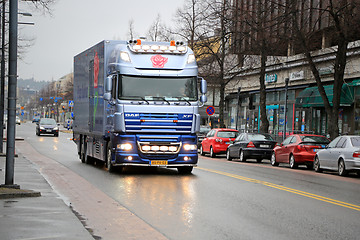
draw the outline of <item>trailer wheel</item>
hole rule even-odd
[[[82,163],[91,164],[95,163],[94,162],[93,158],[87,155],[87,143],[85,139],[84,139],[82,148],[80,149],[82,150],[81,159]]]

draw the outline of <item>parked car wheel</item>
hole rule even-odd
[[[226,155],[226,159],[229,161],[233,160],[232,159],[232,157],[230,157],[230,152],[231,151],[227,150]]]
[[[320,162],[318,156],[315,156],[314,163],[314,170],[317,172],[322,172],[322,169],[320,167]]]
[[[271,158],[271,160],[270,161],[272,166],[277,166],[280,164],[276,162],[276,157],[275,152],[273,152]]]
[[[289,160],[290,168],[294,169],[297,168],[297,163],[296,165],[295,159],[293,155],[291,155]]]
[[[245,155],[244,157],[244,153],[241,149],[239,155],[239,160],[243,162],[247,161],[246,160]]]
[[[338,164],[338,174],[341,176],[346,176],[348,172],[347,172],[344,160],[342,159],[341,158]]]
[[[203,151],[203,147],[201,145],[200,150],[200,154],[201,156],[205,156],[205,152]]]
[[[210,148],[210,157],[212,158],[216,157],[216,153],[215,155],[212,145]]]

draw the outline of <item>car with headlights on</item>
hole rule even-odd
[[[330,143],[329,139],[321,135],[305,134],[295,134],[286,138],[280,145],[275,147],[272,152],[271,161],[272,166],[277,166],[281,163],[288,163],[291,168],[296,168],[300,165],[306,165],[308,169],[312,169],[315,155],[318,151],[326,147]]]
[[[241,133],[235,140],[232,144],[229,145],[227,149],[226,156],[227,160],[232,160],[233,158],[237,158],[244,162],[248,159],[256,159],[258,163],[265,159],[271,159],[271,155],[273,149],[277,143],[270,134],[254,133]]]
[[[317,172],[321,172],[322,170],[326,170],[337,171],[340,176],[346,176],[350,172],[355,172],[360,176],[360,136],[349,135],[347,136],[340,136],[336,138],[328,144],[326,148],[316,153],[314,161],[314,170]]]
[[[200,154],[204,157],[205,153],[209,153],[211,157],[215,157],[217,153],[218,154],[226,153],[228,145],[233,141],[234,141],[239,134],[240,134],[238,130],[233,129],[221,128],[215,128],[208,132],[206,136],[203,140],[200,147]]]
[[[36,127],[36,135],[39,136],[42,134],[51,134],[58,138],[59,134],[59,127],[54,118],[41,118],[37,124]]]
[[[16,116],[16,124],[20,125],[21,124],[21,120],[19,116]]]

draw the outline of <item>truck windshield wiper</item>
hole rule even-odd
[[[164,101],[169,105],[170,105],[170,102],[168,100],[167,101],[165,97],[159,97],[157,96],[152,98],[158,98]]]
[[[190,106],[191,104],[186,98],[182,97],[176,97],[180,100],[183,100],[186,101]]]
[[[148,104],[150,104],[148,100],[147,101],[144,97],[138,96],[127,96],[122,98],[126,98],[140,99],[144,101]],[[125,100],[127,99],[123,99]]]

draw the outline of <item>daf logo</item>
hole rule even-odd
[[[137,113],[125,113],[125,117],[128,118],[135,118],[139,117],[139,114]]]
[[[183,115],[183,118],[191,118],[193,116],[191,115]]]

